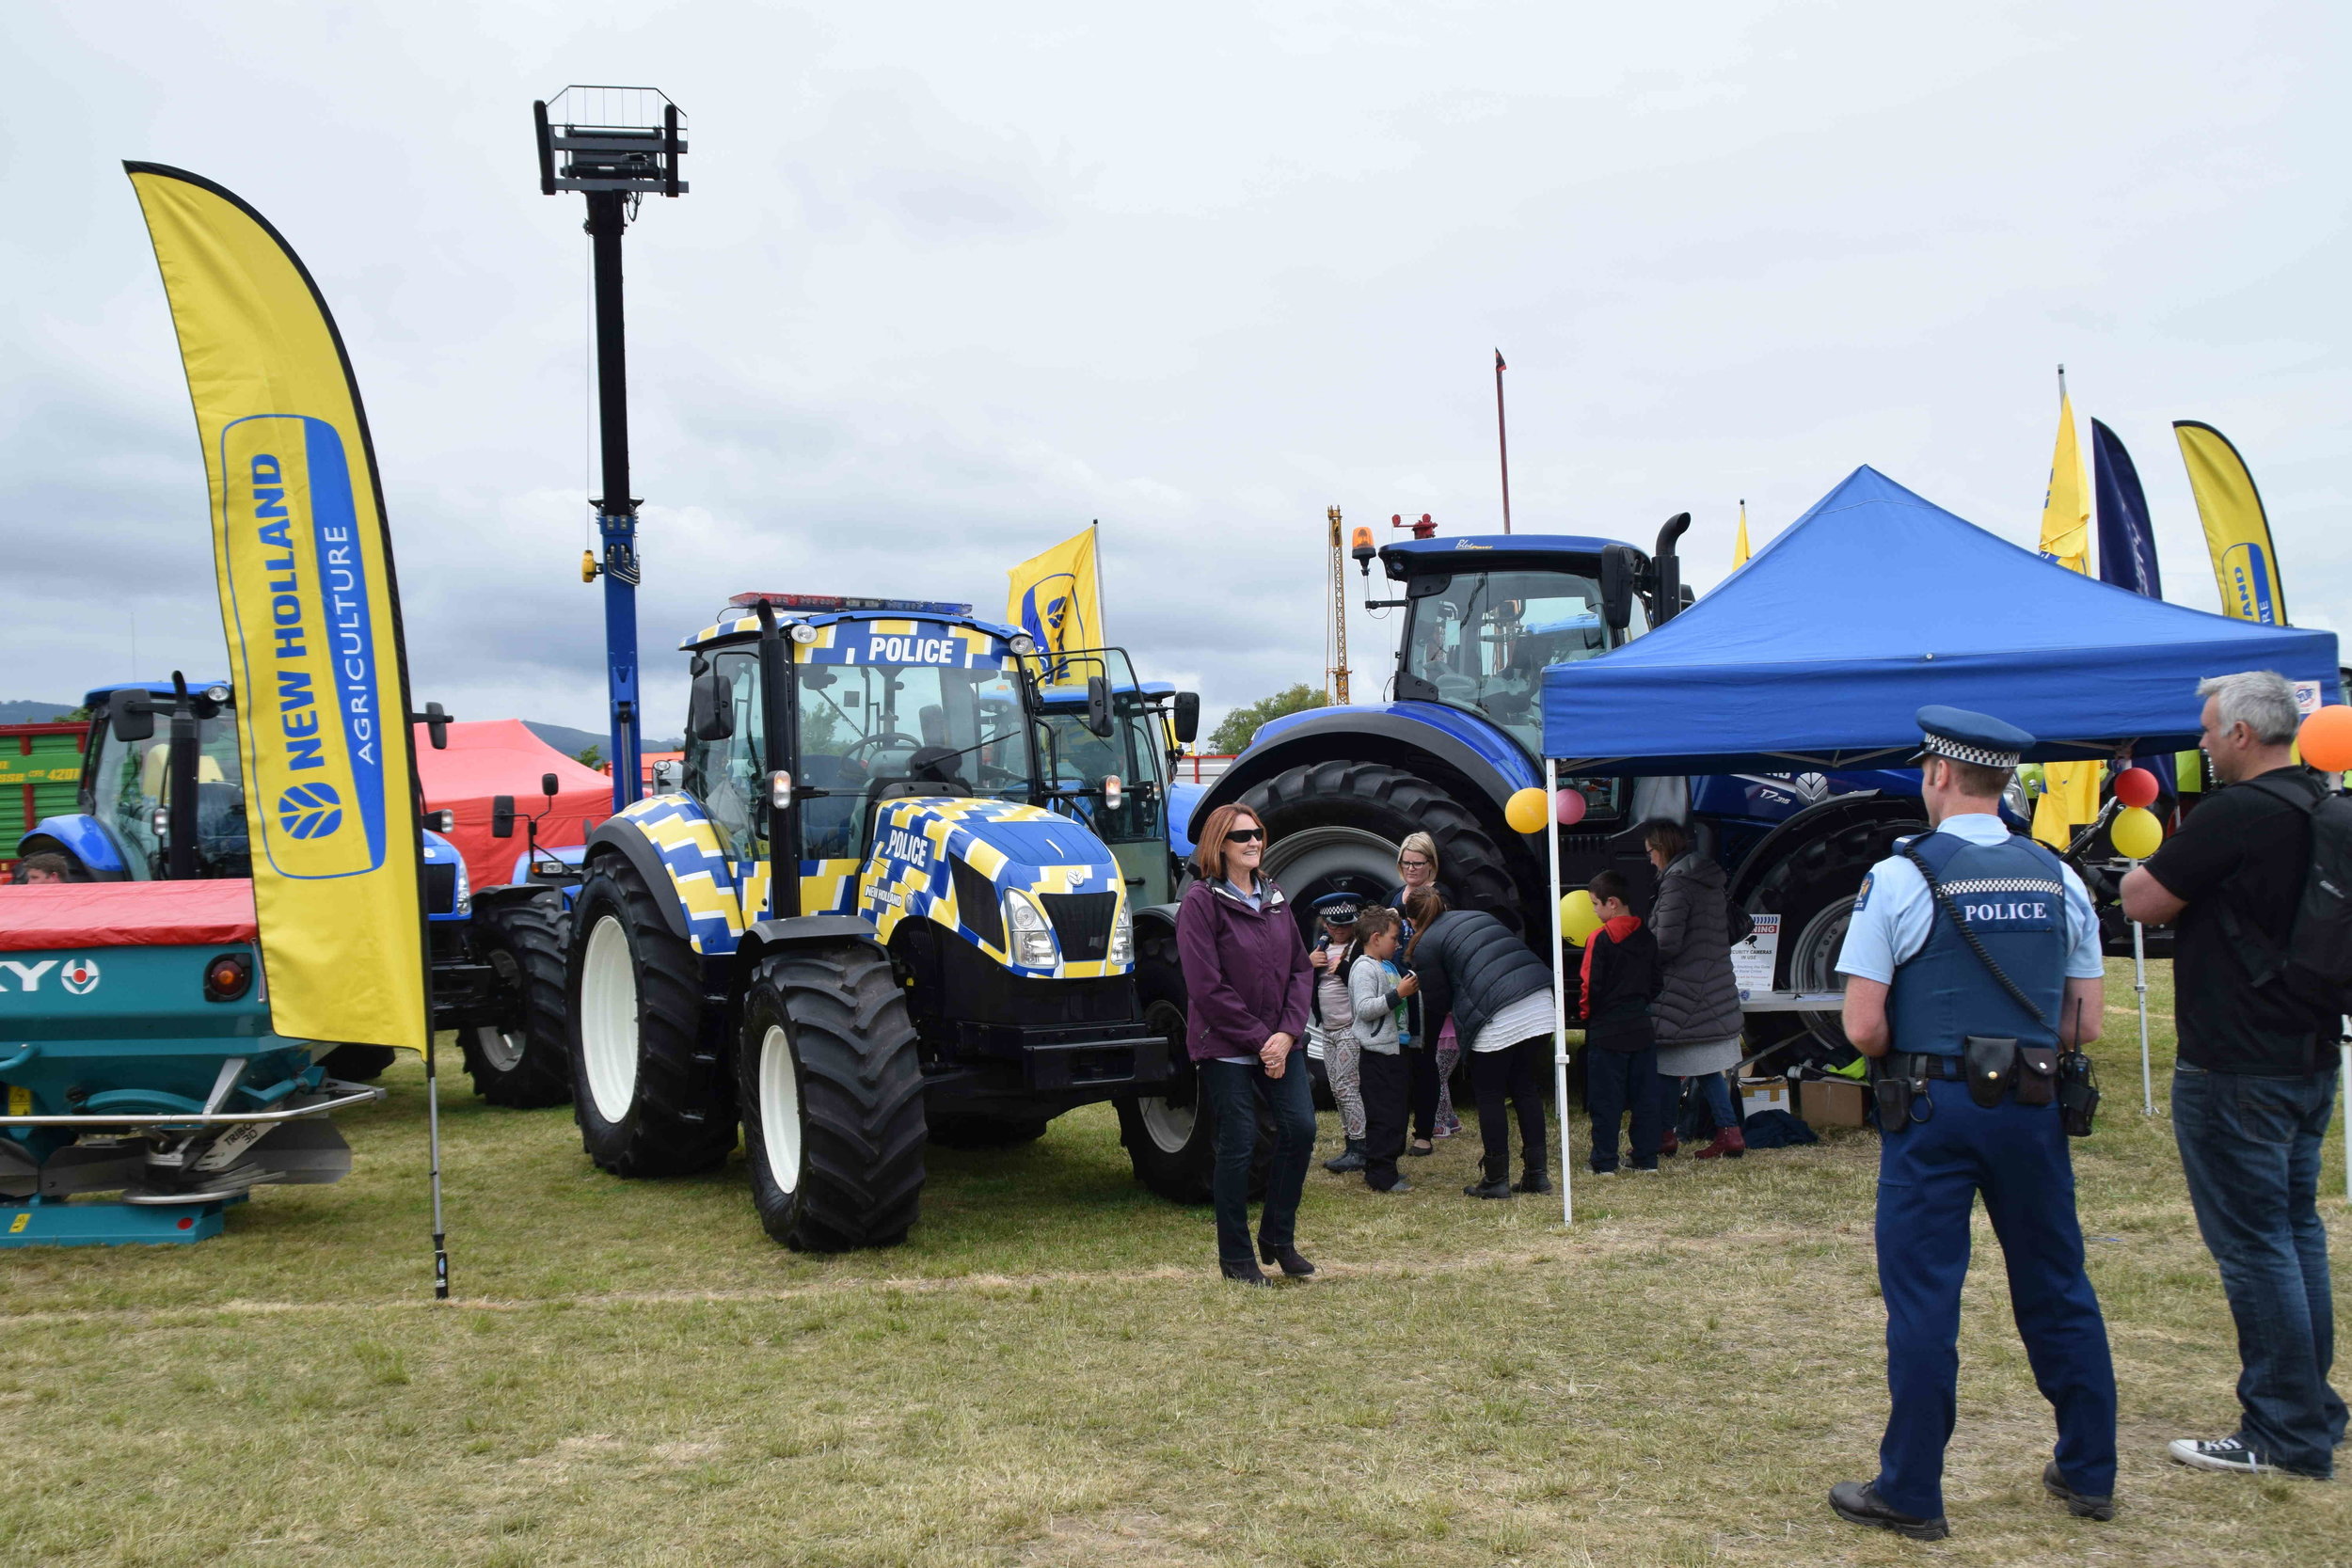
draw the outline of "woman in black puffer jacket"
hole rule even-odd
[[[1493,915],[1478,911],[1448,911],[1440,894],[1429,888],[1412,895],[1406,913],[1416,929],[1405,958],[1422,978],[1423,1030],[1434,1031],[1449,1012],[1469,1059],[1470,1081],[1478,1107],[1485,1159],[1482,1182],[1464,1189],[1473,1198],[1509,1198],[1513,1192],[1549,1193],[1543,1068],[1549,1063],[1555,1018],[1551,969]],[[1517,1115],[1521,1142],[1522,1180],[1515,1186],[1510,1180],[1507,1098]]]
[[[1672,1148],[1674,1115],[1683,1079],[1697,1079],[1718,1130],[1715,1141],[1697,1152],[1697,1158],[1740,1157],[1746,1146],[1724,1073],[1741,1061],[1742,1011],[1730,958],[1731,944],[1748,932],[1733,930],[1725,873],[1714,860],[1694,850],[1683,826],[1661,818],[1645,826],[1645,845],[1661,878],[1649,923],[1663,965],[1663,990],[1650,1007],[1658,1044],[1658,1090],[1668,1103],[1667,1149]]]

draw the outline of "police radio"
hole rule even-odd
[[[2093,1065],[2078,1045],[2062,1052],[2058,1058],[2057,1095],[2063,1130],[2068,1136],[2086,1137],[2092,1133],[2095,1116],[2101,1096]],[[2083,1003],[2077,999],[2077,1041],[2081,1038]]]

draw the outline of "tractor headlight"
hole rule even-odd
[[[1027,894],[1018,891],[1007,891],[1004,900],[1009,952],[1015,962],[1025,967],[1052,967],[1056,961],[1056,946],[1050,925],[1041,910]]]
[[[1122,900],[1110,934],[1107,958],[1112,964],[1130,965],[1134,960],[1134,926],[1130,908]]]
[[[1007,644],[1016,657],[1025,657],[1033,656],[1038,652],[1038,645],[1034,639],[1025,632],[1013,634]]]
[[[466,863],[461,855],[456,861],[455,869],[453,911],[461,915],[469,913],[470,904],[470,884]]]

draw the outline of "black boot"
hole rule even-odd
[[[1294,1245],[1273,1246],[1261,1238],[1259,1243],[1260,1259],[1265,1264],[1279,1264],[1283,1274],[1293,1277],[1302,1277],[1315,1273],[1314,1265],[1298,1253]]]
[[[1350,1173],[1363,1169],[1367,1162],[1364,1138],[1350,1138],[1345,1140],[1344,1151],[1323,1164],[1327,1171],[1341,1174]]]
[[[1524,1172],[1521,1180],[1514,1185],[1513,1191],[1530,1195],[1549,1195],[1554,1190],[1546,1170],[1539,1168],[1531,1168]]]
[[[1847,1481],[1835,1484],[1828,1497],[1833,1510],[1843,1519],[1855,1524],[1885,1529],[1910,1539],[1925,1541],[1946,1540],[1949,1532],[1945,1517],[1927,1518],[1909,1515],[1897,1511],[1876,1494],[1874,1483]]]
[[[1467,1196],[1482,1199],[1510,1199],[1514,1190],[1507,1180],[1498,1180],[1493,1181],[1466,1186],[1464,1192]]]
[[[1240,1261],[1220,1260],[1220,1270],[1225,1279],[1248,1286],[1270,1288],[1271,1282],[1253,1260],[1245,1259]]]

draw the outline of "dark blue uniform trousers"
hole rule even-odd
[[[1883,1138],[1876,1225],[1879,1273],[1887,1314],[1888,1381],[1893,1408],[1882,1445],[1877,1492],[1891,1507],[1920,1517],[1941,1516],[1944,1452],[1955,1422],[1960,1305],[1970,1255],[1970,1217],[1979,1192],[2005,1256],[2014,1318],[2037,1384],[2055,1409],[2058,1434],[2055,1457],[2067,1484],[2084,1495],[2111,1495],[2116,1465],[2117,1393],[2103,1317],[2086,1271],[2070,1155],[2056,1106],[2024,1107],[2008,1099],[1989,1109],[1977,1105],[1961,1081],[1932,1080],[1933,1117]]]

